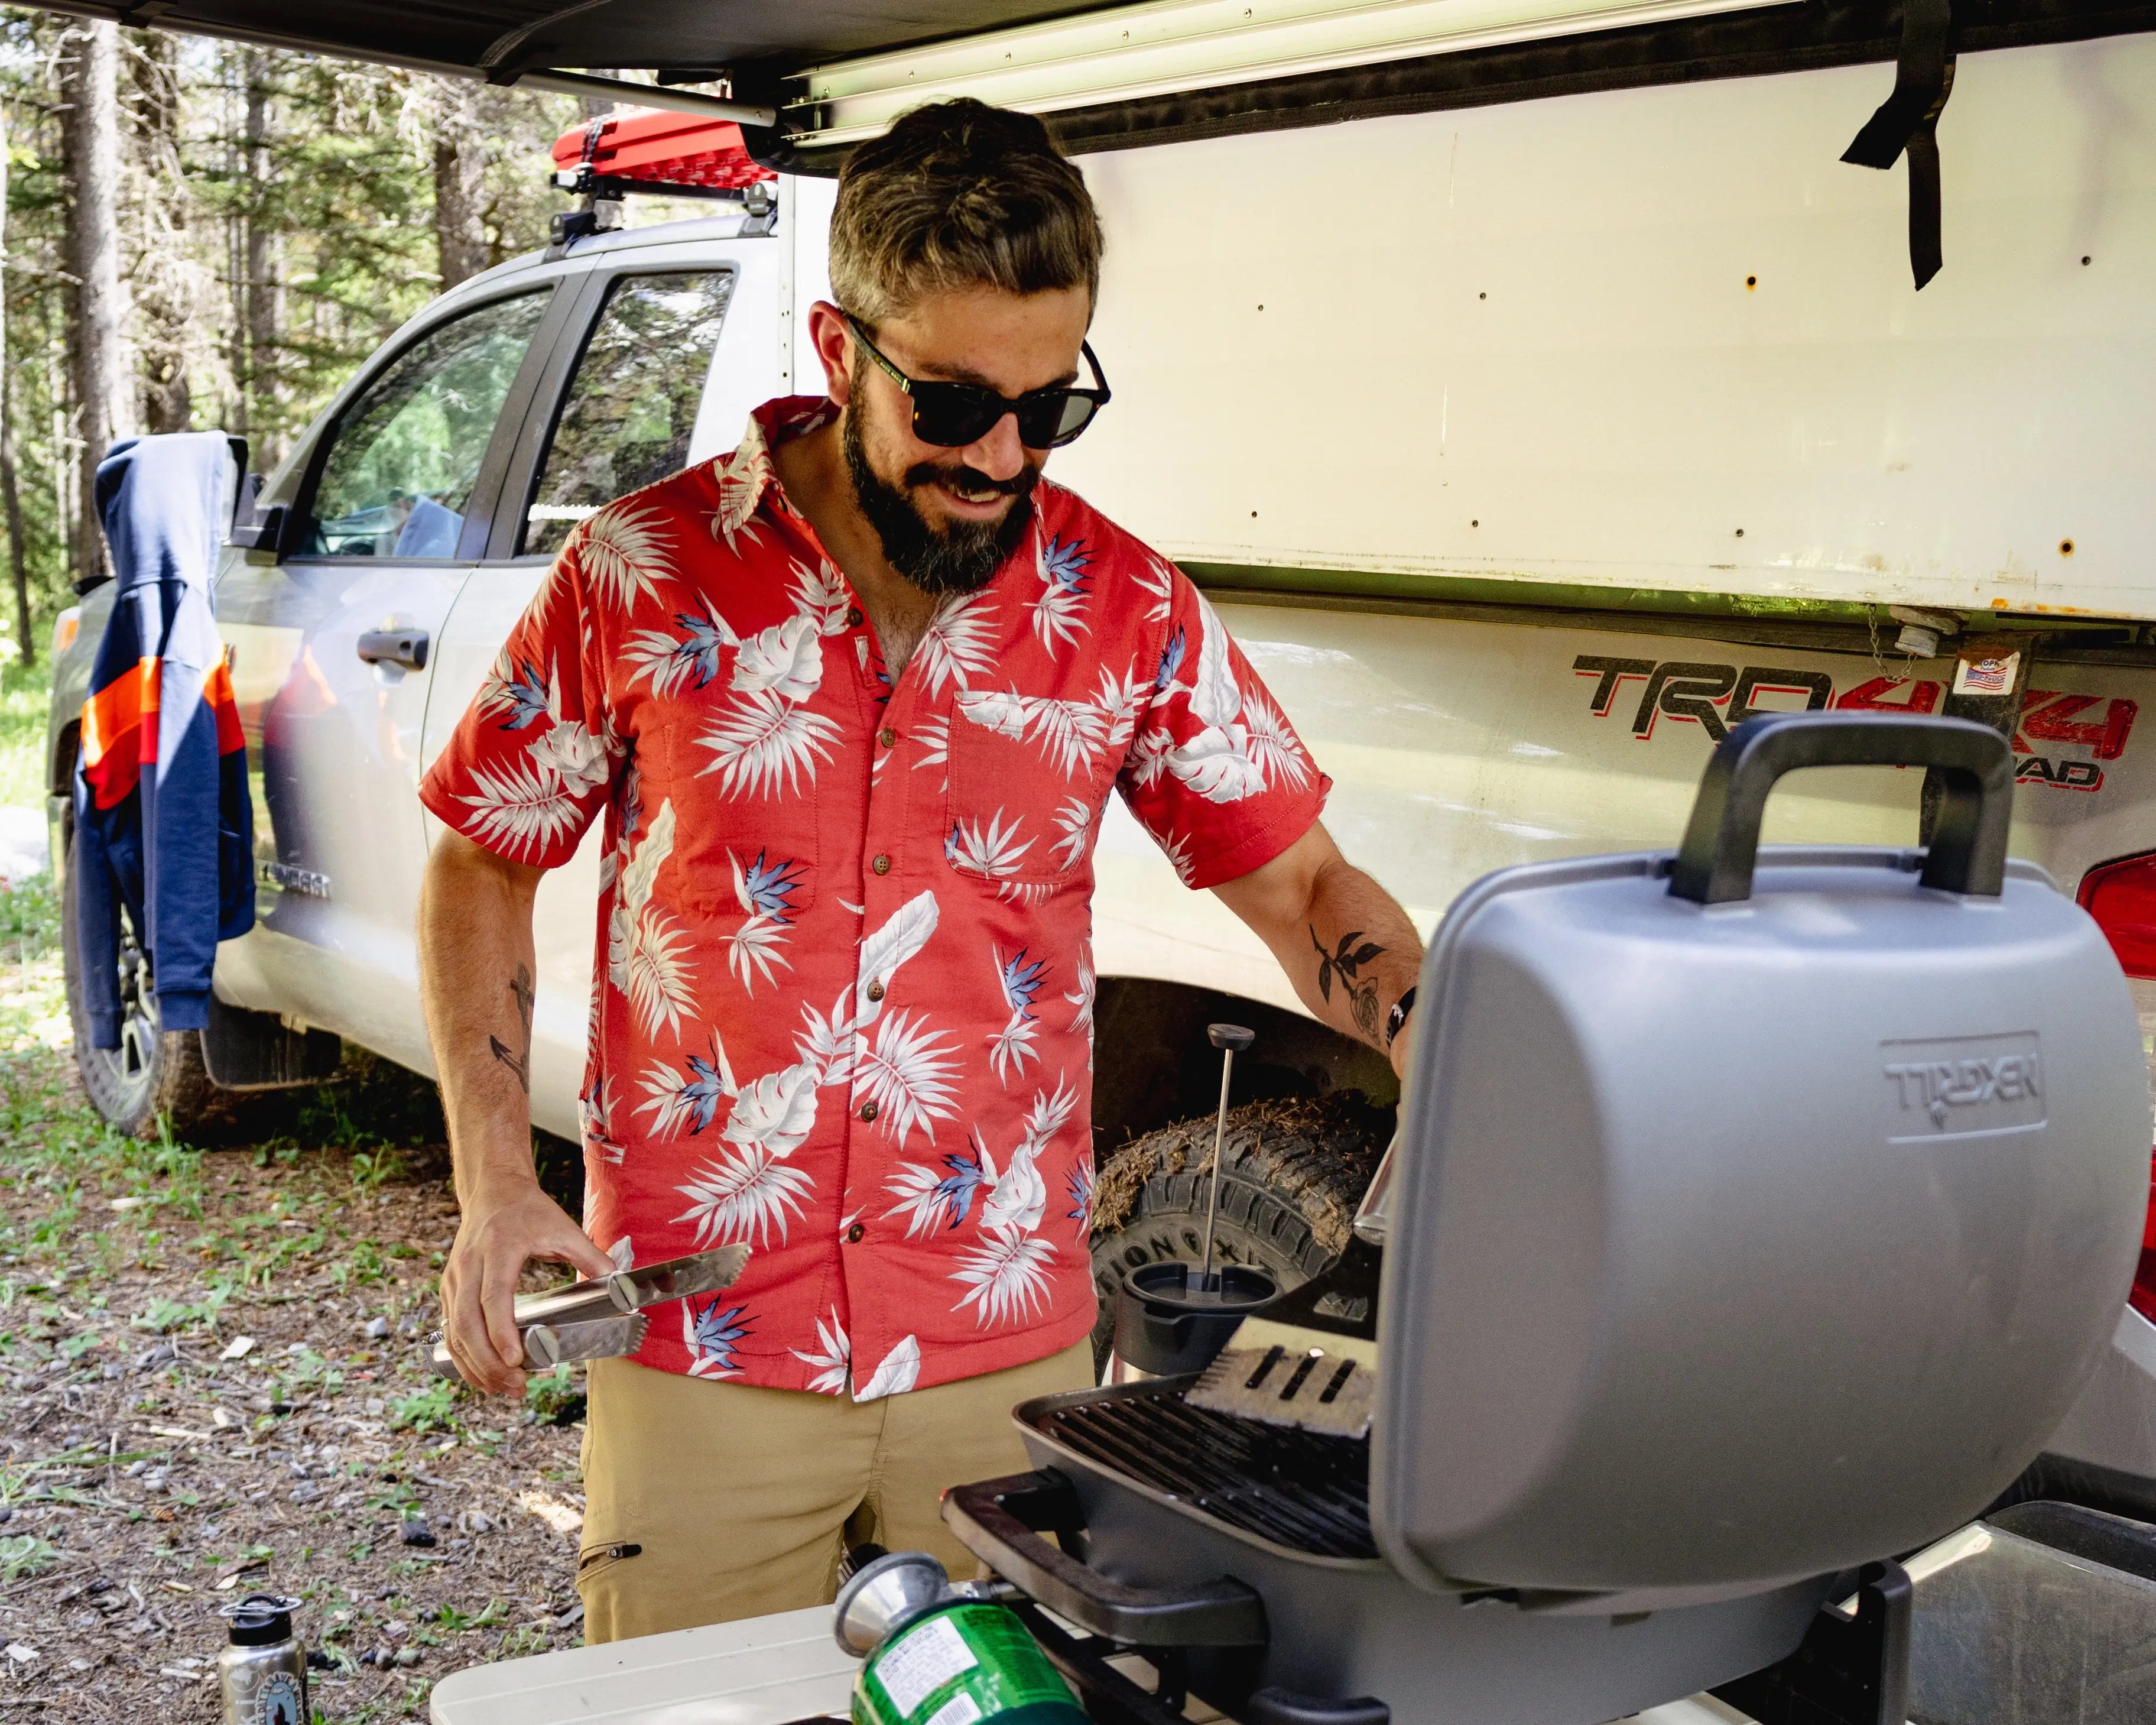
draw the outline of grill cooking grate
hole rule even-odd
[[[1369,1442],[1278,1428],[1188,1406],[1182,1384],[1050,1409],[1038,1422],[1044,1432],[1103,1466],[1204,1512],[1220,1522],[1277,1544],[1315,1555],[1352,1558],[1376,1557],[1368,1514]]]

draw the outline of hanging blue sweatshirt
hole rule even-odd
[[[119,589],[95,662],[85,707],[74,799],[80,964],[93,1046],[116,1048],[122,1014],[119,974],[123,907],[147,966],[163,1030],[199,1029],[206,1025],[217,942],[246,932],[254,920],[250,808],[244,741],[210,589],[234,481],[230,449],[223,433],[208,432],[128,439],[115,444],[96,471],[95,495]]]

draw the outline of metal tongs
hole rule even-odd
[[[516,1296],[513,1311],[523,1345],[523,1363],[530,1369],[544,1370],[562,1363],[624,1356],[641,1348],[649,1323],[641,1309],[688,1296],[723,1290],[737,1280],[751,1254],[747,1245],[733,1245],[613,1273],[601,1279],[579,1281],[546,1292]],[[437,1375],[461,1381],[463,1377],[441,1336],[431,1343],[430,1363]]]

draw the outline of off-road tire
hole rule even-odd
[[[175,1134],[201,1123],[221,1094],[208,1076],[198,1031],[166,1032],[159,1026],[154,993],[146,989],[128,1005],[118,1050],[91,1048],[76,927],[78,853],[70,839],[63,875],[62,927],[64,972],[76,1064],[87,1096],[100,1116],[121,1132],[137,1138],[155,1137],[161,1115]]]
[[[1357,1091],[1305,1098],[1257,1101],[1229,1111],[1214,1242],[1216,1261],[1256,1266],[1271,1272],[1286,1291],[1330,1266],[1347,1245],[1353,1215],[1394,1128],[1394,1111],[1373,1106]],[[1116,1296],[1125,1275],[1147,1264],[1170,1260],[1199,1263],[1203,1258],[1215,1119],[1208,1116],[1167,1127],[1133,1140],[1106,1158],[1096,1181],[1091,1255],[1101,1309],[1093,1335],[1096,1366],[1104,1365],[1112,1337]]]

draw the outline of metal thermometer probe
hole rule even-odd
[[[1254,1030],[1231,1024],[1214,1024],[1208,1026],[1208,1038],[1212,1045],[1223,1051],[1223,1065],[1204,1243],[1204,1263],[1200,1284],[1201,1290],[1209,1290],[1212,1285],[1214,1229],[1233,1059],[1237,1052],[1248,1050],[1255,1042]]]

